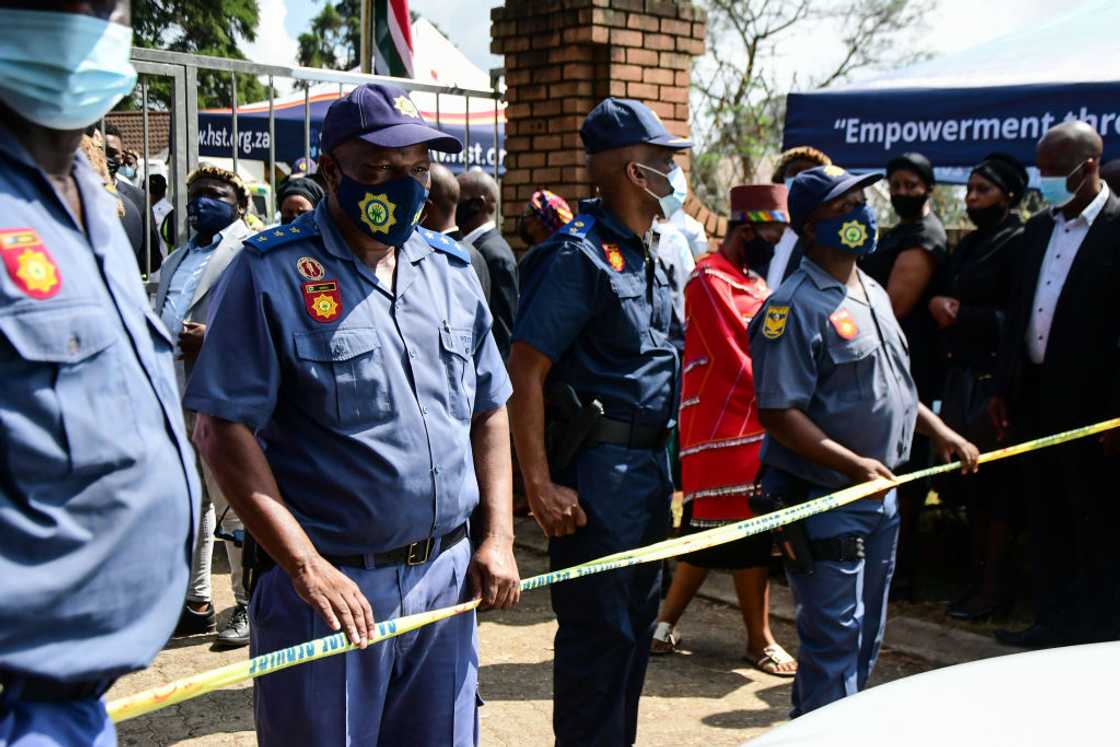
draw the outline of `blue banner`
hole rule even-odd
[[[1009,153],[1026,165],[1034,165],[1036,141],[1054,124],[1077,119],[1087,121],[1101,134],[1105,144],[1105,161],[1120,155],[1120,83],[1053,84],[979,88],[859,90],[789,94],[782,149],[808,145],[826,152],[835,163],[853,169],[882,168],[891,157],[907,150],[920,152],[938,167],[970,167],[995,150]]]

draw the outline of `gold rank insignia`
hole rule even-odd
[[[780,338],[784,333],[790,313],[790,307],[786,306],[771,306],[766,311],[762,331],[765,338],[773,340]]]
[[[370,228],[371,232],[388,234],[390,230],[397,222],[395,214],[396,205],[388,199],[387,193],[375,195],[367,193],[364,198],[359,202],[358,206],[361,211],[361,220]]]
[[[854,220],[843,223],[839,232],[839,237],[842,244],[852,249],[857,249],[863,246],[866,242],[868,238],[867,228],[859,221]]]
[[[832,164],[830,164],[823,167],[824,173],[827,176],[834,178],[844,176],[846,172],[843,168]]]
[[[617,244],[609,243],[611,244],[604,243],[602,247],[605,257],[612,269],[618,272],[622,272],[625,268],[625,263],[624,258]]]

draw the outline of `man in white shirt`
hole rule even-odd
[[[708,252],[708,239],[703,225],[697,219],[686,213],[682,207],[676,211],[669,219],[669,223],[679,230],[687,241],[694,259],[699,257]]]
[[[684,345],[684,324],[685,314],[684,287],[695,265],[695,260],[687,237],[670,221],[660,221],[654,223],[653,230],[657,237],[655,252],[659,260],[663,265],[668,276],[673,299],[674,319],[670,329],[671,340],[683,355]]]
[[[989,409],[1000,436],[1018,442],[1120,416],[1120,202],[1099,176],[1103,141],[1086,122],[1067,122],[1050,129],[1038,144],[1036,161],[1042,176],[1041,191],[1053,207],[1034,216],[1026,225],[1018,258],[1020,274],[1008,306],[994,396]],[[1115,497],[1115,466],[1120,441],[1115,430],[1101,439],[1085,439],[1044,450],[1022,461],[1025,497],[1031,519],[1035,591],[1035,624],[1023,631],[996,631],[997,638],[1009,644],[1035,648],[1112,640],[1120,633],[1120,563],[1114,546],[1120,529],[1120,504]]]

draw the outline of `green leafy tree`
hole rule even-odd
[[[708,13],[709,36],[706,55],[698,60],[693,72],[692,121],[694,135],[700,146],[694,154],[693,185],[699,197],[712,208],[726,210],[729,187],[752,181],[763,158],[780,150],[786,91],[821,88],[849,78],[854,73],[868,69],[904,65],[928,56],[913,44],[913,36],[937,5],[929,0],[701,0]],[[774,68],[782,43],[806,34],[828,35],[842,42],[836,55],[827,61],[826,72],[810,79],[794,76],[792,81],[779,80]],[[829,54],[825,50],[814,62]]]
[[[237,59],[246,59],[239,47],[240,42],[254,42],[259,21],[258,0],[132,0],[132,20],[135,46]],[[198,92],[199,108],[229,106],[232,102],[231,74],[200,70]],[[260,100],[268,96],[268,89],[255,76],[237,74],[238,103]],[[170,107],[173,94],[171,81],[157,76],[149,78],[149,100],[156,106]],[[139,107],[139,86],[123,108]]]

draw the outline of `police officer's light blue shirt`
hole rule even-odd
[[[892,469],[907,460],[917,417],[917,392],[909,371],[909,359],[906,339],[895,319],[889,299],[882,287],[860,270],[870,304],[848,293],[846,286],[806,257],[799,270],[789,277],[768,300],[749,328],[758,407],[765,409],[799,409],[831,438],[861,456],[875,459]],[[777,467],[820,486],[837,489],[851,483],[846,476],[806,460],[768,435],[762,449],[762,464]]]
[[[183,323],[187,315],[195,292],[221,238],[221,233],[215,235],[210,243],[204,246],[199,245],[193,237],[183,249],[186,253],[169,282],[167,293],[163,307],[160,311],[161,320],[176,342]]]
[[[371,269],[346,246],[324,203],[290,225],[267,230],[250,239],[222,280],[221,301],[212,311],[205,343],[191,376],[184,401],[186,408],[243,424],[255,431],[286,503],[320,552],[337,555],[382,552],[457,528],[469,517],[479,500],[470,439],[471,417],[500,408],[512,393],[508,377],[490,332],[492,321],[468,257],[448,238],[420,228],[397,252],[395,292],[382,286]]]
[[[527,255],[520,268],[521,294],[513,341],[527,344],[554,361],[550,378],[569,384],[586,398],[595,396],[602,401],[607,416],[652,425],[664,425],[676,419],[678,355],[669,338],[672,315],[672,298],[668,278],[659,263],[654,262],[653,283],[648,282],[648,254],[642,240],[597,201],[583,202],[580,215]]]
[[[184,430],[172,365],[171,343],[158,318],[149,309],[132,250],[118,218],[116,203],[82,155],[72,169],[84,206],[84,232],[37,165],[6,129],[0,127],[0,296],[0,558],[0,669],[67,680],[108,678],[146,666],[168,639],[182,610],[200,493],[194,456]]]

